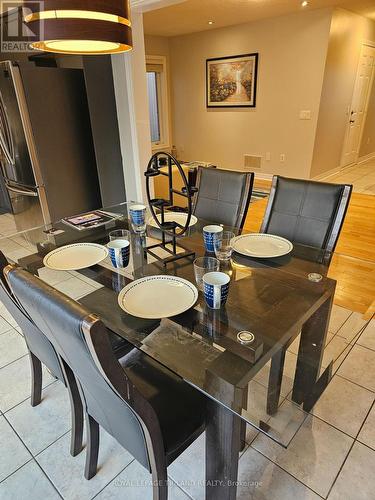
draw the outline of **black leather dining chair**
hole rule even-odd
[[[200,167],[198,169],[196,183],[196,192],[193,199],[193,213],[199,218],[242,229],[245,221],[253,187],[254,175],[252,172],[242,172],[212,168]]]
[[[42,392],[42,363],[47,367],[53,376],[61,381],[66,387],[69,394],[71,409],[71,419],[72,427],[70,451],[73,457],[78,454],[82,448],[83,424],[83,409],[76,381],[71,371],[65,371],[61,365],[57,354],[51,343],[39,329],[35,325],[12,293],[6,281],[3,272],[8,265],[8,261],[0,251],[0,300],[20,327],[28,349],[31,368],[31,404],[33,407],[41,404]]]
[[[114,356],[108,336],[108,332],[101,320],[76,302],[43,282],[28,272],[9,265],[5,272],[12,291],[38,327],[42,330],[52,343],[65,365],[71,368],[78,381],[85,410],[87,437],[87,448],[85,476],[88,480],[96,474],[99,444],[99,424],[109,433],[145,467],[152,473],[154,500],[167,499],[167,467],[205,430],[205,416],[206,400],[204,396],[139,350],[134,349],[119,360]]]
[[[352,185],[327,183],[274,176],[264,218],[261,227],[261,232],[282,236],[295,243],[312,247],[324,251],[315,253],[315,260],[326,265],[327,269],[330,262],[342,228],[352,192]],[[289,344],[280,349],[272,358],[270,370],[267,403],[267,413],[272,415],[277,411],[280,394],[286,352]]]
[[[328,264],[335,248],[344,220],[351,196],[352,186],[344,184],[336,184],[274,176],[272,182],[270,194],[260,232],[281,236],[295,243],[320,249],[325,251],[325,263]]]

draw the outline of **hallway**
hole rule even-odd
[[[346,168],[345,170],[321,180],[328,182],[339,183],[348,183],[353,184],[354,192],[364,194],[375,195],[375,158],[374,158],[361,164]]]

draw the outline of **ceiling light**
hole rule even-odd
[[[36,35],[30,37],[31,48],[47,52],[88,55],[93,54],[105,54],[121,52],[125,52],[132,49],[132,38],[128,2],[121,0],[109,0],[105,2],[101,0],[63,0],[44,0],[44,2],[28,2],[28,14],[24,17],[29,29]]]
[[[304,0],[301,5],[303,7],[309,6],[308,5],[308,1],[306,0]]]
[[[209,25],[213,25],[214,23],[214,21],[210,20],[208,22]]]

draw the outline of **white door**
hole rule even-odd
[[[369,46],[363,45],[361,53],[353,97],[351,107],[348,114],[348,122],[345,137],[341,165],[343,167],[356,162],[358,158],[362,135],[370,93],[374,79],[375,63],[375,48]]]

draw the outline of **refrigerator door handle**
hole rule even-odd
[[[7,190],[14,193],[32,197],[37,197],[39,196],[37,191],[30,190],[26,189],[17,188],[9,185],[10,184],[6,184],[6,186]]]
[[[8,162],[12,165],[14,165],[14,161],[11,156],[6,145],[6,142],[1,130],[0,128],[0,146],[2,151]]]

